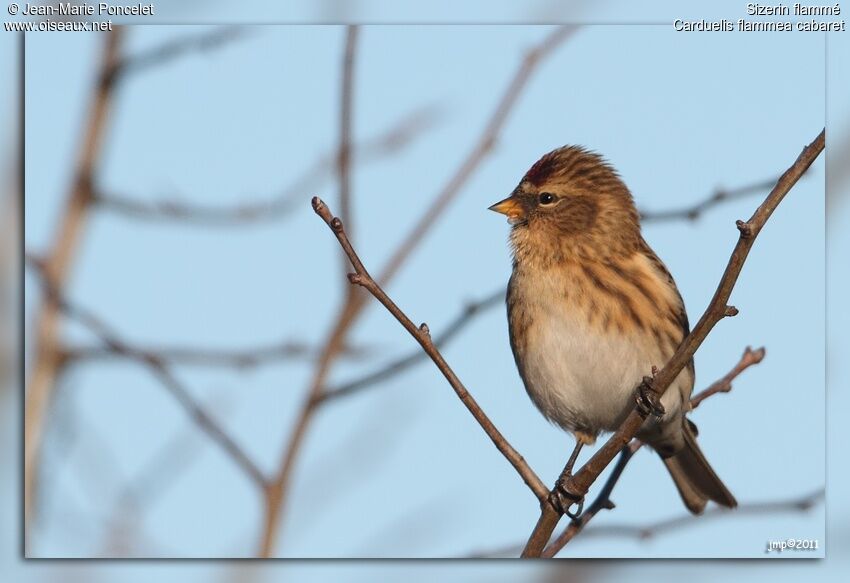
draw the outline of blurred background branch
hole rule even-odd
[[[413,366],[428,360],[428,355],[420,349],[415,349],[410,353],[358,378],[328,388],[318,399],[325,401],[333,400],[352,395],[362,390],[378,386],[382,383],[402,373]],[[496,306],[501,305],[505,297],[505,292],[502,288],[480,300],[467,303],[462,310],[442,332],[434,337],[434,346],[441,351],[446,345],[469,325],[476,316]]]
[[[114,193],[95,193],[95,203],[104,210],[132,219],[171,222],[210,227],[247,227],[288,217],[298,209],[303,200],[304,193],[318,188],[331,175],[330,171],[335,165],[335,155],[326,154],[321,156],[292,183],[279,194],[260,201],[241,203],[229,207],[183,202],[177,198],[165,199],[149,202]],[[379,161],[401,152],[430,130],[436,127],[443,118],[437,106],[431,105],[414,110],[386,131],[355,145],[352,152],[353,163],[362,164]]]
[[[694,526],[703,521],[719,519],[733,520],[743,517],[763,515],[773,515],[791,513],[804,513],[809,511],[824,500],[825,490],[821,489],[814,492],[791,498],[772,501],[742,503],[734,510],[721,507],[712,507],[699,516],[691,515],[683,515],[646,525],[620,524],[608,524],[592,526],[585,531],[583,536],[596,537],[623,537],[636,538],[644,541],[661,536],[667,535],[679,529]]]
[[[175,60],[193,53],[206,53],[224,47],[233,42],[241,39],[249,34],[249,29],[243,26],[228,25],[195,35],[180,37],[149,50],[123,57],[119,63],[118,73],[122,78],[166,65]]]
[[[91,101],[89,117],[84,127],[77,161],[64,212],[52,248],[44,257],[44,273],[51,286],[62,288],[70,272],[89,212],[94,182],[107,126],[108,114],[112,104],[114,83],[114,72],[121,59],[122,29],[116,27],[113,32],[105,36],[105,45]],[[44,296],[35,327],[36,356],[26,390],[24,429],[24,509],[25,525],[30,523],[36,506],[38,459],[51,399],[60,363],[59,334],[61,312],[54,294]]]
[[[126,344],[112,331],[111,327],[90,311],[70,303],[62,297],[58,288],[51,283],[45,264],[28,257],[28,265],[36,268],[44,283],[44,295],[63,315],[80,323],[99,338],[107,349],[115,353],[123,355],[144,365],[175,398],[192,421],[231,457],[234,461],[262,490],[266,485],[266,479],[261,471],[248,454],[236,442],[193,398],[189,390],[180,382],[167,365],[152,354],[135,353],[133,348]]]
[[[132,345],[128,351],[120,353],[107,346],[72,346],[64,349],[62,360],[68,364],[96,361],[106,361],[124,358],[140,360],[157,360],[174,365],[181,365],[217,368],[232,368],[244,370],[282,362],[303,360],[310,361],[316,359],[316,348],[298,340],[284,340],[279,342],[245,348],[230,349],[207,348],[191,346],[144,346]],[[357,346],[345,346],[341,352],[341,356],[354,360],[367,358],[375,353],[375,347]]]
[[[705,213],[714,207],[726,202],[731,202],[769,191],[777,182],[778,176],[767,180],[760,181],[734,188],[728,189],[719,188],[704,199],[684,208],[656,211],[640,210],[641,222],[647,223],[682,220],[695,221]]]

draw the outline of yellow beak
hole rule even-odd
[[[525,217],[525,213],[518,199],[512,196],[510,196],[489,207],[490,210],[506,215],[511,220],[523,220]]]

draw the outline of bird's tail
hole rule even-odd
[[[737,506],[736,500],[711,467],[697,444],[695,427],[689,420],[683,419],[684,428],[685,447],[674,455],[663,459],[685,505],[694,514],[701,514],[709,499],[722,506],[733,508]]]

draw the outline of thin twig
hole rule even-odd
[[[84,130],[71,186],[53,245],[45,257],[45,270],[52,285],[62,288],[70,273],[90,207],[94,174],[98,165],[109,113],[113,99],[114,71],[119,62],[123,27],[115,27],[106,40],[92,97],[89,116]],[[60,364],[59,349],[60,308],[52,297],[44,296],[37,312],[36,325],[35,354],[26,391],[24,426],[24,508],[25,540],[29,537],[28,527],[34,512],[37,487],[38,458],[44,436],[45,421],[56,382]]]
[[[300,413],[297,417],[286,446],[282,451],[277,473],[267,491],[266,508],[259,548],[259,556],[268,557],[273,552],[287,494],[287,489],[295,463],[307,430],[316,411],[331,368],[351,328],[359,316],[365,303],[364,294],[348,294],[327,337],[325,349],[319,359]],[[539,63],[567,38],[578,27],[570,26],[561,26],[544,39],[541,44],[526,55],[478,141],[426,213],[410,233],[387,264],[379,283],[384,286],[398,270],[409,255],[421,242],[425,234],[435,223],[490,151],[519,96]]]
[[[636,380],[647,393],[659,399],[690,360],[696,351],[716,324],[725,317],[736,313],[727,303],[754,241],[777,206],[824,149],[826,131],[822,131],[811,144],[805,147],[795,162],[780,178],[765,200],[756,210],[748,222],[738,221],[737,225],[740,235],[716,291],[706,311],[666,365],[653,377],[645,377],[642,381]],[[636,405],[620,427],[583,467],[566,481],[564,488],[573,498],[582,499],[592,484],[617,454],[632,438],[646,419],[647,411]],[[523,552],[522,557],[540,557],[542,552],[561,516],[561,512],[548,502],[542,504],[540,517]]]
[[[355,379],[327,389],[319,397],[319,401],[331,401],[356,394],[368,388],[373,388],[403,372],[414,365],[427,360],[428,356],[423,350],[416,349],[406,356],[397,359],[373,371]],[[499,305],[504,301],[505,293],[504,289],[500,289],[481,300],[467,304],[442,333],[434,337],[434,345],[441,350],[469,324],[475,316],[492,307]]]
[[[313,207],[316,213],[332,230],[355,271],[348,276],[351,283],[362,287],[378,300],[413,337],[432,360],[454,390],[459,398],[505,458],[513,465],[517,472],[540,501],[545,500],[548,490],[524,459],[509,443],[483,411],[453,371],[433,342],[428,326],[424,323],[417,327],[374,280],[368,272],[353,248],[340,219],[333,216],[325,203],[317,197],[313,199]]]
[[[229,206],[216,206],[183,202],[176,199],[165,199],[149,202],[114,193],[95,192],[95,201],[100,209],[135,219],[172,222],[205,227],[244,227],[277,220],[287,216],[299,206],[304,192],[313,189],[323,180],[331,176],[337,156],[333,154],[326,154],[321,156],[310,166],[289,186],[280,193],[265,200],[252,201]],[[354,145],[350,162],[360,164],[374,162],[401,151],[426,131],[436,126],[440,118],[440,111],[434,105],[415,110],[386,132]]]
[[[764,359],[766,353],[764,347],[754,350],[747,346],[741,358],[734,368],[722,378],[714,382],[707,388],[691,398],[690,403],[691,409],[697,408],[703,400],[711,396],[720,392],[729,392],[732,388],[732,381],[749,367],[759,363]]]

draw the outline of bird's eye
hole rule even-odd
[[[542,205],[550,205],[555,203],[557,199],[556,196],[550,193],[541,193],[539,196],[539,203]]]

